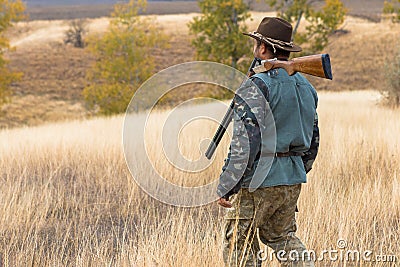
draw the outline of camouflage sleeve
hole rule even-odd
[[[306,152],[305,151],[304,156],[302,156],[304,167],[307,174],[312,168],[312,166],[317,156],[319,147],[319,133],[318,120],[318,116],[316,113],[315,117],[314,122],[313,136],[312,137],[310,149]]]
[[[237,193],[241,186],[241,179],[252,167],[260,149],[261,143],[261,136],[260,129],[257,118],[262,115],[262,111],[265,110],[265,99],[258,88],[252,84],[252,86],[239,89],[235,97],[233,133],[228,155],[223,166],[219,184],[217,188],[217,194],[221,197],[227,198],[233,194]]]

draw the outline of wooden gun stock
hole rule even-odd
[[[289,75],[293,75],[297,72],[299,72],[315,76],[332,80],[332,73],[331,68],[330,59],[328,54],[317,54],[319,55],[314,55],[295,58],[291,60],[287,61],[275,60],[277,59],[262,61],[262,65],[253,68],[254,72],[258,73],[267,71],[272,69],[281,68],[285,69]]]

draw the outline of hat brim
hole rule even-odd
[[[278,44],[280,49],[291,52],[298,52],[302,51],[302,48],[300,46],[293,44],[291,46],[287,45]],[[267,44],[269,43],[265,42],[262,38],[260,38],[253,33],[254,32],[249,32],[247,33],[243,32],[243,35],[246,35],[251,37],[255,39],[265,43]],[[272,42],[273,44],[273,41]]]

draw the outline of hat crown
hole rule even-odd
[[[244,33],[242,34],[247,35],[259,41],[261,41],[273,47],[275,52],[276,48],[286,51],[293,52],[298,52],[302,51],[301,46],[295,45],[292,41],[292,25],[288,22],[280,18],[274,17],[265,17],[261,22],[255,32]]]
[[[261,22],[259,26],[258,27],[257,32],[266,37],[286,42],[291,42],[292,34],[292,25],[286,21],[282,19],[273,17],[265,17]]]

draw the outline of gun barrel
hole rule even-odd
[[[227,129],[232,119],[233,115],[234,101],[232,101],[227,112],[224,117],[215,134],[205,154],[206,158],[210,160],[212,157],[215,151]]]

